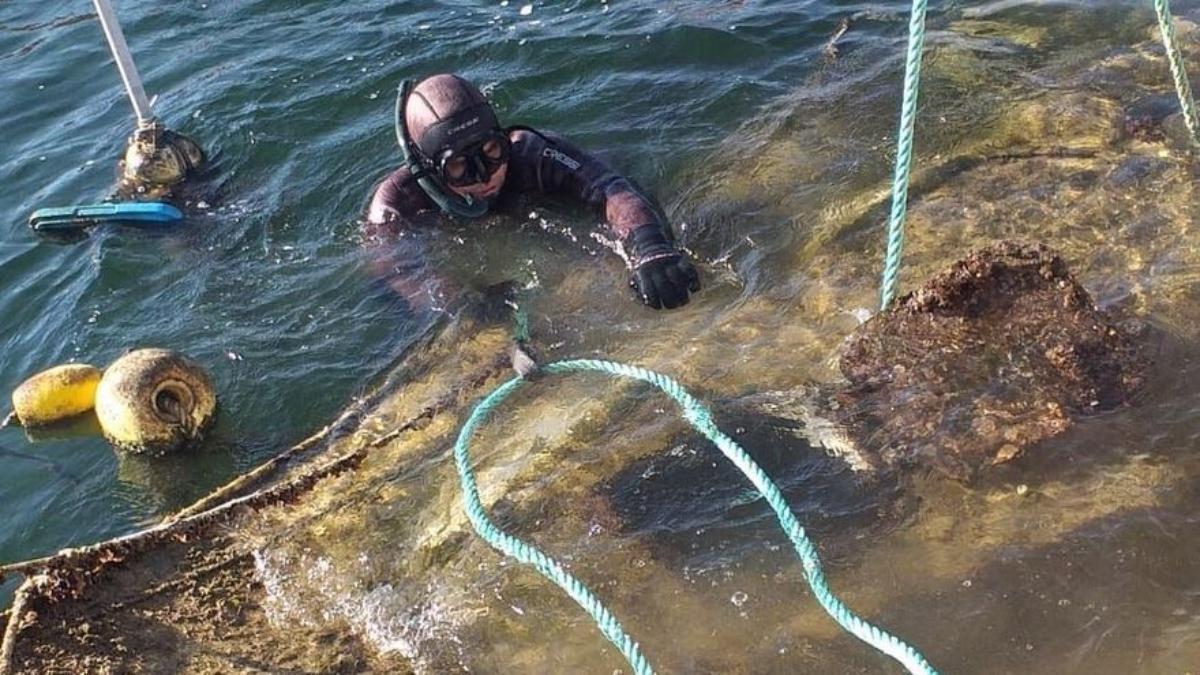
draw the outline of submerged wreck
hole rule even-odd
[[[468,403],[509,376],[506,328],[459,325],[450,332],[470,337],[435,342],[426,357],[455,344],[460,359],[435,358],[425,375],[406,370],[405,386],[383,389],[366,407],[351,409],[329,430],[149,533],[65,554],[33,566],[9,617],[3,653],[11,672],[124,669],[187,672],[273,671],[340,672],[471,669],[494,658],[539,669],[549,659],[519,613],[503,612],[506,594],[482,595],[480,583],[538,585],[529,572],[507,567],[473,538],[453,495],[435,494],[453,481],[442,461]],[[1134,336],[1097,311],[1058,257],[1042,247],[1005,242],[969,256],[861,327],[843,349],[841,365],[847,379],[822,410],[875,471],[922,463],[958,476],[1017,457],[1022,449],[1066,430],[1072,416],[1123,405],[1138,390],[1147,364]],[[634,615],[649,587],[659,603],[689,591],[687,555],[647,539],[636,507],[653,512],[666,493],[652,484],[688,486],[678,473],[680,430],[644,403],[625,404],[617,387],[592,400],[566,382],[577,401],[565,423],[535,415],[505,421],[522,435],[553,439],[551,446],[530,452],[530,463],[571,462],[576,481],[558,486],[541,485],[536,470],[484,464],[482,472],[494,510],[521,529],[533,527],[562,546],[583,532],[603,551],[605,560],[586,564],[586,577],[622,568],[623,587],[614,591]],[[584,445],[608,446],[615,440],[596,435],[613,416],[645,418],[637,452],[588,452]],[[421,495],[398,477],[421,469],[438,475]],[[753,661],[725,661],[713,653],[702,669],[723,670]],[[472,657],[472,650],[497,650],[519,645],[530,652]],[[737,478],[702,468],[700,483]],[[800,438],[816,420],[800,415],[794,428]],[[775,397],[771,419],[778,424],[783,408]],[[819,618],[807,609],[790,620]],[[509,635],[500,642],[486,636],[498,630]],[[795,465],[795,459],[777,462],[776,470]],[[405,589],[409,575],[424,581]],[[568,633],[591,632],[575,624]],[[638,498],[648,488],[656,499]]]
[[[1196,500],[1200,493],[1200,456],[1176,450],[1192,445],[1191,405],[1178,404],[1196,372],[1193,343],[1200,334],[1200,294],[1184,256],[1198,256],[1191,165],[1157,136],[1125,134],[1123,89],[1131,82],[1161,81],[1162,58],[1142,49],[1046,63],[1037,75],[1063,84],[1061,92],[1010,102],[999,122],[969,139],[946,139],[947,154],[916,179],[910,210],[907,279],[931,278],[892,309],[863,321],[864,308],[872,305],[886,181],[849,190],[838,207],[815,211],[809,238],[755,254],[777,261],[783,296],[728,280],[710,292],[718,310],[679,314],[673,332],[708,337],[669,349],[654,331],[633,331],[618,345],[591,338],[579,304],[604,300],[569,290],[609,272],[585,268],[532,303],[534,337],[552,332],[547,358],[597,354],[667,372],[712,404],[722,425],[768,467],[817,539],[833,585],[854,610],[896,631],[950,672],[1183,671],[1200,661]],[[510,376],[508,328],[464,321],[446,327],[327,429],[150,531],[0,571],[27,577],[5,621],[0,672],[614,672],[624,663],[572,603],[528,569],[507,562],[474,535],[462,511],[450,450],[473,404]],[[871,671],[893,666],[838,630],[814,603],[764,508],[661,398],[639,388],[583,377],[529,385],[479,437],[476,465],[485,505],[505,527],[561,558],[606,601],[656,665],[679,672]],[[817,173],[836,159],[804,151],[804,132],[765,133],[753,161],[716,178],[722,185],[677,206],[719,222],[724,205],[760,198],[764,223],[795,218],[796,202],[762,199],[762,187]],[[929,68],[933,83],[975,78],[978,55],[950,48]],[[1139,415],[1160,423],[1152,440],[1130,430]],[[717,270],[742,243],[724,242],[708,263]],[[954,31],[991,35],[995,28],[964,20]],[[632,311],[611,319],[627,328],[646,320]],[[838,133],[827,116],[811,134]],[[1151,179],[1162,197],[1142,199]]]

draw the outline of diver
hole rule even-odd
[[[556,135],[523,126],[501,127],[491,105],[473,84],[454,74],[440,74],[402,84],[396,103],[396,131],[404,162],[376,187],[367,210],[364,241],[371,253],[373,270],[413,306],[428,307],[436,302],[429,280],[410,273],[420,269],[419,252],[400,248],[400,241],[426,214],[440,212],[464,219],[478,218],[492,209],[500,211],[518,195],[558,195],[587,206],[602,216],[620,245],[630,271],[630,284],[644,304],[655,309],[681,307],[700,287],[698,273],[685,254],[676,247],[668,224],[646,196],[602,161]]]
[[[155,118],[140,122],[129,140],[125,151],[117,163],[118,179],[116,191],[117,198],[122,201],[150,201],[180,198],[180,189],[188,179],[193,178],[205,168],[207,157],[199,145],[189,137],[166,128]]]
[[[195,204],[203,205],[216,197],[202,181],[207,171],[207,157],[199,145],[187,136],[165,128],[156,118],[140,120],[117,164],[117,183],[109,197],[100,203],[38,209],[30,216],[29,225],[33,232],[45,239],[60,243],[76,242],[86,238],[93,227],[106,223],[116,223],[147,228],[175,225],[185,217],[182,209]]]
[[[102,203],[37,209],[30,217],[29,224],[34,233],[62,242],[77,241],[85,237],[89,228],[107,222],[115,222],[147,226],[175,223],[184,217],[176,206],[188,203],[184,190],[207,164],[204,152],[196,142],[184,135],[166,128],[153,112],[153,100],[147,96],[139,73],[110,0],[94,0],[97,16],[137,120],[137,125],[117,165],[119,179],[113,195]]]
[[[202,182],[208,168],[206,154],[197,143],[183,134],[167,129],[155,118],[140,121],[117,165],[117,183],[111,195],[101,203],[37,209],[30,217],[29,225],[33,232],[47,240],[62,243],[82,241],[93,227],[109,222],[148,228],[174,225],[185,218],[183,209],[195,204],[203,205],[216,197]]]

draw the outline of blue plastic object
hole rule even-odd
[[[38,232],[50,232],[68,230],[75,230],[108,222],[116,222],[134,225],[161,225],[177,223],[183,219],[183,213],[173,205],[162,202],[124,202],[40,209],[33,213],[29,221],[30,228]]]

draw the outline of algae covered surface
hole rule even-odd
[[[1133,337],[1147,356],[1141,387],[967,483],[946,479],[928,465],[859,472],[834,451],[839,442],[869,453],[880,439],[848,437],[840,422],[817,415],[809,392],[843,382],[837,367],[847,338],[875,309],[888,187],[888,124],[868,135],[850,111],[869,92],[895,92],[895,65],[856,61],[852,42],[835,62],[778,99],[709,157],[697,158],[667,209],[682,223],[682,241],[701,262],[706,287],[689,306],[667,315],[590,290],[612,287],[611,269],[574,264],[590,256],[574,246],[539,252],[525,305],[542,358],[601,357],[668,373],[710,404],[718,420],[773,476],[818,545],[831,585],[852,609],[913,644],[944,672],[1193,672],[1200,661],[1200,458],[1195,454],[1200,285],[1193,159],[1169,116],[1127,127],[1126,110],[1168,89],[1166,65],[1145,14],[1114,21],[1103,45],[1074,35],[1098,19],[1064,9],[1058,23],[982,9],[940,26],[929,47],[902,284],[908,290],[980,247],[1013,238],[1054,248],[1096,305],[1154,327]],[[36,594],[19,610],[11,658],[17,673],[63,669],[195,672],[616,672],[628,668],[579,608],[535,572],[505,559],[474,535],[463,511],[451,447],[473,405],[507,378],[508,326],[458,318],[408,354],[356,428],[333,435],[323,457],[369,447],[360,463],[280,505],[245,511],[198,534],[107,565],[82,589],[55,602]],[[540,377],[509,399],[476,437],[471,450],[483,501],[501,527],[551,553],[596,592],[662,672],[898,672],[898,666],[842,632],[818,607],[767,507],[709,443],[688,429],[670,400],[642,386],[583,375]],[[902,389],[871,405],[876,417],[906,403]],[[1190,50],[1198,33],[1185,20],[1180,32]],[[491,229],[479,245],[508,234]],[[829,89],[847,79],[861,87]]]
[[[839,363],[848,385],[831,396],[826,414],[856,438],[863,463],[876,470],[887,465],[920,465],[936,468],[949,477],[967,481],[989,467],[1014,460],[1030,446],[1065,432],[1075,419],[1110,411],[1133,402],[1145,380],[1149,333],[1144,326],[1097,309],[1088,293],[1070,274],[1063,259],[1046,248],[1006,241],[975,251],[865,323],[848,340]]]

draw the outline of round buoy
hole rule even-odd
[[[12,395],[13,409],[20,424],[26,427],[35,427],[55,423],[86,412],[93,408],[97,386],[101,379],[101,372],[93,366],[84,364],[68,364],[54,367],[30,377],[15,389]]]
[[[180,353],[163,349],[139,349],[122,356],[105,371],[96,393],[95,409],[104,435],[115,447],[133,452],[166,453],[198,441],[215,415],[216,399],[210,379],[199,365]]]

